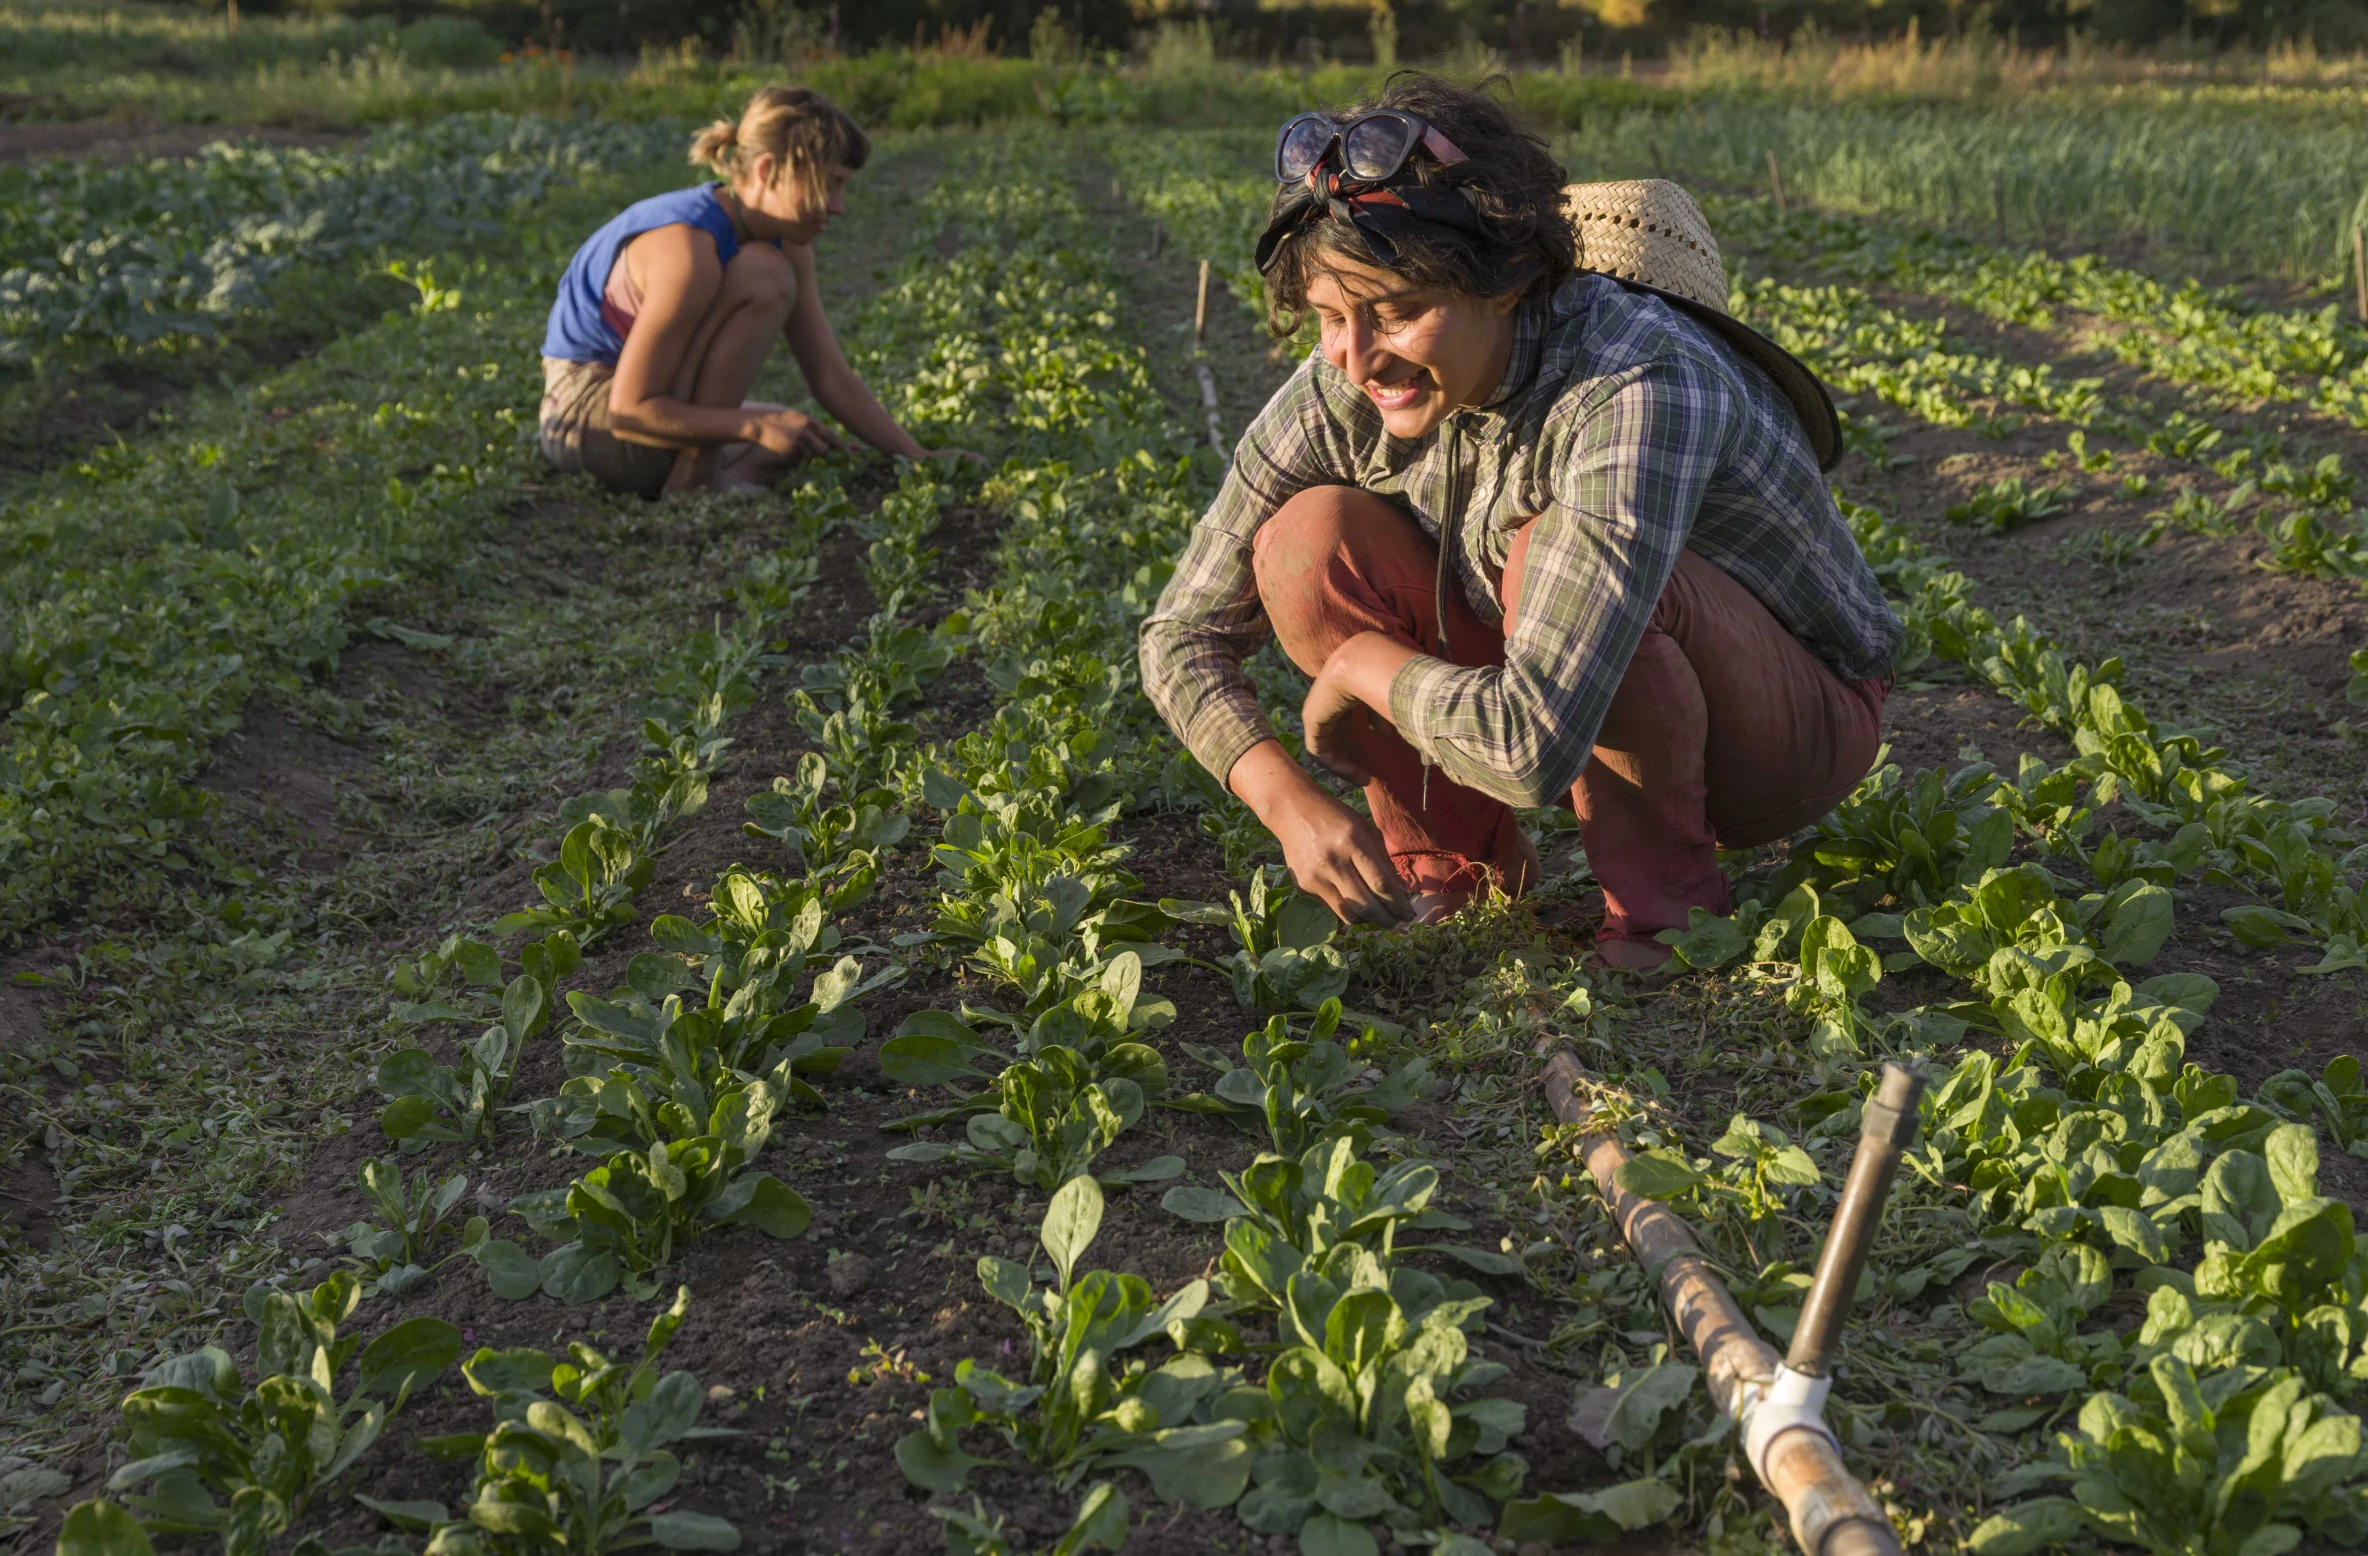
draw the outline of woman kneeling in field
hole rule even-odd
[[[1280,334],[1313,312],[1322,341],[1244,434],[1229,475],[1142,632],[1142,681],[1173,729],[1277,837],[1294,879],[1346,919],[1385,924],[1444,916],[1492,880],[1511,893],[1536,881],[1540,864],[1512,809],[1569,800],[1606,906],[1597,949],[1608,965],[1643,970],[1667,961],[1655,933],[1730,904],[1715,850],[1773,841],[1815,821],[1848,793],[1871,765],[1900,629],[1820,474],[1839,453],[1839,427],[1823,389],[1803,365],[1729,316],[1713,241],[1684,193],[1666,184],[1606,186],[1658,209],[1575,234],[1558,165],[1493,99],[1424,77],[1398,76],[1369,110],[1294,118],[1277,139],[1277,193],[1257,257]],[[1271,634],[1314,683],[1302,709],[1307,748],[1322,764],[1365,788],[1370,821],[1328,795],[1274,738],[1241,662]]]
[[[689,159],[722,179],[637,202],[597,231],[578,250],[561,280],[543,348],[545,391],[540,414],[540,447],[554,468],[589,473],[613,489],[648,496],[690,490],[748,490],[768,486],[801,458],[846,445],[822,424],[792,408],[746,399],[777,339],[785,337],[816,400],[861,440],[891,455],[920,459],[929,453],[895,421],[847,363],[821,308],[811,242],[842,211],[845,184],[869,157],[869,139],[852,119],[819,94],[801,87],[769,87],[756,93],[737,122],[719,120],[694,137]]]

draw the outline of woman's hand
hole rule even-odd
[[[1407,660],[1418,656],[1413,648],[1383,633],[1368,631],[1349,638],[1334,651],[1315,680],[1303,705],[1303,738],[1311,754],[1339,776],[1362,785],[1371,777],[1361,760],[1361,738],[1372,718],[1389,719],[1391,682]]]
[[[1375,824],[1311,784],[1305,796],[1275,816],[1272,826],[1296,885],[1325,902],[1342,920],[1388,927],[1412,921],[1416,913]]]
[[[1368,727],[1367,706],[1349,690],[1343,677],[1333,676],[1328,669],[1315,680],[1303,705],[1303,739],[1308,752],[1332,772],[1359,786],[1370,780],[1370,774],[1361,761],[1362,735]]]
[[[812,457],[847,448],[845,442],[815,419],[797,410],[783,408],[753,414],[749,440],[777,455],[787,458]]]
[[[1261,742],[1235,763],[1227,782],[1276,837],[1296,885],[1321,899],[1344,921],[1388,926],[1412,921],[1415,911],[1376,826],[1327,794],[1284,753],[1278,741]]]

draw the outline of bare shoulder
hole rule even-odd
[[[711,290],[719,283],[722,270],[713,236],[684,222],[650,229],[634,237],[623,255],[645,294],[661,286]]]

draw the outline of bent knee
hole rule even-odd
[[[724,268],[722,298],[730,301],[768,304],[786,311],[795,301],[797,289],[795,273],[786,255],[769,244],[750,243],[742,246]]]
[[[1255,533],[1252,550],[1254,570],[1261,583],[1296,580],[1321,569],[1346,550],[1358,550],[1380,531],[1410,529],[1412,523],[1395,504],[1370,492],[1347,486],[1322,486],[1306,489],[1286,501]]]

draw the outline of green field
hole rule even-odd
[[[1789,1337],[1882,1062],[1920,1065],[1932,1088],[1854,1315],[1827,1420],[1910,1550],[2261,1556],[2368,1544],[2368,1079],[2368,348],[2350,268],[2368,182],[2357,62],[2289,55],[2143,67],[1998,52],[1723,51],[1514,73],[1574,177],[1673,176],[1695,189],[1723,244],[1735,310],[1812,363],[1845,406],[1844,510],[1909,630],[1879,769],[1823,824],[1731,863],[1740,907],[1675,937],[1687,973],[1662,987],[1582,969],[1599,897],[1565,811],[1527,813],[1549,877],[1536,895],[1397,934],[1341,929],[1291,887],[1255,820],[1181,753],[1140,692],[1133,638],[1219,478],[1197,368],[1232,435],[1288,374],[1249,264],[1274,117],[1368,85],[1369,65],[1232,64],[1178,33],[1126,60],[888,52],[801,65],[881,134],[817,260],[849,356],[923,442],[981,450],[986,466],[822,460],[765,499],[621,500],[536,454],[537,346],[554,279],[581,236],[627,200],[682,184],[685,136],[765,74],[738,58],[492,59],[460,28],[73,9],[0,11],[0,150],[0,909],[0,1541],[16,1552],[780,1552],[1786,1551],[1793,1544],[1540,1088],[1549,1058],[1576,1055],[1642,1189],[1686,1216],[1761,1334]],[[1270,654],[1258,684],[1285,729],[1305,685]],[[1194,339],[1199,262],[1222,288]]]

